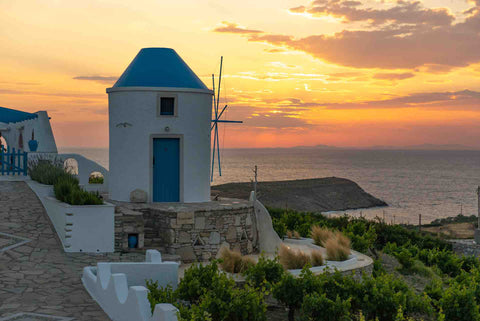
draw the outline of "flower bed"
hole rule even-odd
[[[52,161],[38,160],[31,163],[29,169],[30,175],[33,180],[27,183],[40,199],[53,225],[66,252],[114,252],[114,215],[115,205],[104,203],[97,193],[88,192],[81,189],[77,180],[73,175],[66,173],[59,163]]]

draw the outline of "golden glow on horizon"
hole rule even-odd
[[[173,47],[210,88],[211,73],[218,73],[219,57],[223,54],[225,62],[221,104],[228,103],[227,119],[244,119],[244,125],[223,125],[225,147],[269,147],[323,144],[345,146],[436,144],[461,144],[479,147],[480,95],[480,58],[465,57],[469,63],[459,62],[454,67],[430,63],[425,51],[412,52],[406,61],[428,61],[415,67],[406,66],[400,58],[397,66],[385,67],[390,61],[382,62],[359,57],[363,53],[342,49],[343,43],[326,43],[318,49],[312,39],[320,36],[331,41],[346,37],[340,32],[362,30],[367,32],[380,27],[370,24],[373,20],[345,23],[346,19],[330,13],[314,16],[310,13],[289,11],[300,6],[310,8],[311,0],[263,1],[198,1],[194,0],[174,1],[142,0],[137,1],[87,0],[81,2],[17,0],[0,2],[0,106],[30,111],[47,110],[51,117],[58,146],[108,147],[108,121],[106,88],[111,86],[142,47]],[[423,7],[433,9],[446,8],[445,15],[456,16],[452,24],[463,22],[468,15],[462,13],[475,5],[472,1],[423,0]],[[359,8],[389,9],[398,4],[393,1],[364,0]],[[430,23],[439,24],[445,23],[440,18]],[[337,52],[330,47],[339,45]]]

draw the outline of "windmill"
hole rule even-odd
[[[219,113],[219,107],[220,93],[222,72],[223,58],[222,55],[220,62],[220,68],[218,86],[217,97],[215,97],[215,77],[212,73],[212,78],[214,97],[214,109],[215,117],[212,121],[211,131],[215,130],[214,131],[214,137],[212,153],[211,181],[213,181],[214,172],[215,164],[215,155],[217,151],[218,163],[218,168],[219,176],[222,176],[221,168],[220,147],[218,132],[218,123],[243,123],[243,121],[223,120],[220,119],[226,109],[229,105],[225,105]]]

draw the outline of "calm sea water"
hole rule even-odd
[[[309,149],[227,149],[222,152],[222,177],[215,176],[213,184],[250,181],[253,177],[253,167],[258,165],[259,181],[313,178],[332,176],[347,178],[356,182],[366,191],[388,203],[390,207],[361,210],[363,216],[372,217],[385,215],[387,222],[394,220],[398,223],[417,223],[418,214],[422,214],[422,221],[427,222],[442,217],[455,216],[462,211],[464,215],[476,214],[477,208],[476,188],[480,183],[480,151],[403,151],[381,150],[331,150]],[[72,152],[81,154],[99,163],[108,168],[108,149],[63,148],[60,152]],[[360,216],[360,210],[347,212],[351,215]]]

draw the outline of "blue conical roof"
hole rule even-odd
[[[117,81],[113,87],[165,87],[188,88],[208,90],[205,85],[174,50],[169,48],[143,48],[137,55]]]

